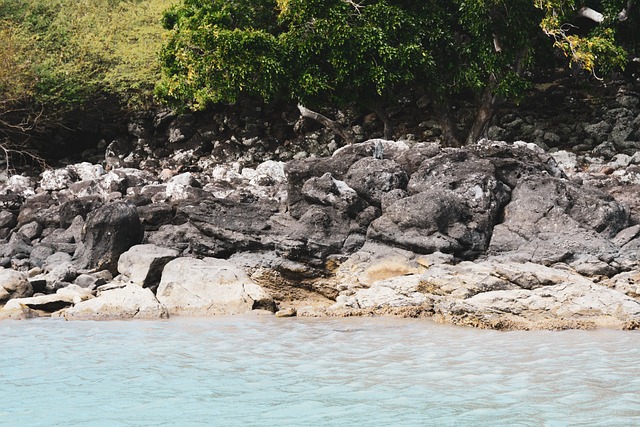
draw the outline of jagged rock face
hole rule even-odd
[[[483,252],[488,245],[493,228],[510,196],[510,189],[496,178],[495,168],[491,162],[466,151],[456,151],[426,159],[417,171],[412,175],[407,187],[410,196],[398,200],[386,208],[382,216],[371,224],[368,235],[372,239],[413,250],[419,253],[430,253],[438,251],[455,254],[465,258],[472,258]]]
[[[106,269],[117,275],[117,265],[119,257],[131,247],[142,242],[143,236],[143,229],[136,208],[124,202],[115,202],[106,205],[88,214],[82,237],[82,245],[74,259],[75,265],[81,269]]]
[[[511,202],[505,209],[503,222],[495,227],[489,250],[492,254],[509,254],[525,260],[547,264],[569,260],[577,255],[588,254],[610,258],[617,253],[618,248],[610,239],[628,225],[629,216],[625,208],[607,195],[595,190],[578,187],[564,180],[547,176],[542,175],[526,177],[513,189]]]

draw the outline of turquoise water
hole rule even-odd
[[[640,426],[640,333],[619,331],[497,332],[437,325],[425,320],[389,319],[278,319],[271,317],[245,316],[208,319],[173,319],[165,321],[107,322],[67,322],[57,319],[0,322],[0,426],[557,426]]]

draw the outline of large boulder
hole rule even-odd
[[[260,286],[256,284],[241,270],[228,261],[214,258],[205,258],[201,260],[190,258],[179,258],[170,262],[165,266],[157,292],[157,297],[160,302],[165,305],[171,315],[205,316],[231,314],[238,314],[257,309],[275,310],[275,305],[271,297]]]
[[[607,261],[617,253],[618,248],[610,239],[627,226],[629,217],[627,210],[610,196],[597,190],[578,186],[562,179],[543,175],[532,176],[520,180],[512,193],[512,201],[504,208],[504,221],[495,227],[489,248],[490,253],[524,261],[530,261],[549,265],[555,262],[569,261],[582,255],[592,255]]]
[[[205,255],[219,257],[226,257],[238,251],[263,249],[263,238],[270,230],[269,218],[280,210],[277,202],[270,200],[251,200],[238,202],[232,200],[211,198],[206,200],[186,201],[179,205],[176,216],[187,220],[189,224],[196,228],[209,242],[207,246],[213,244],[213,250],[206,253],[193,253],[197,255]]]
[[[115,202],[106,205],[88,214],[82,236],[82,246],[74,257],[74,261],[77,267],[83,269],[106,269],[115,274],[117,273],[117,265],[119,257],[132,246],[141,243],[144,232],[136,208],[124,202]]]
[[[409,180],[406,172],[395,161],[388,159],[377,159],[373,157],[365,157],[354,163],[349,169],[346,175],[345,182],[359,194],[363,198],[373,205],[381,207],[382,195],[396,189],[405,189]]]
[[[157,286],[160,280],[165,265],[179,255],[178,251],[174,249],[164,248],[151,244],[134,246],[120,256],[118,263],[118,271],[131,282],[146,287],[150,287]]]
[[[96,298],[81,302],[73,306],[62,311],[61,315],[68,320],[101,320],[124,319],[159,319],[168,317],[168,311],[155,297],[150,289],[140,287],[139,285],[131,284],[121,288],[101,292]]]
[[[33,293],[33,289],[25,273],[9,269],[0,268],[0,303],[3,303],[11,299],[30,297]]]
[[[498,220],[502,209],[509,200],[510,188],[498,179],[495,166],[488,160],[481,158],[473,152],[461,150],[452,152],[447,152],[425,160],[420,167],[411,177],[407,186],[409,197],[399,199],[385,208],[383,215],[371,224],[367,236],[372,240],[405,248],[420,253],[443,252],[466,258],[474,258],[485,251],[489,243],[494,225]]]

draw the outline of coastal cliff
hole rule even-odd
[[[150,131],[133,123],[128,127],[134,142],[117,140],[110,144],[101,158],[86,161],[44,171],[40,176],[13,175],[3,184],[0,232],[2,239],[1,318],[60,316],[70,319],[159,318],[182,315],[205,316],[258,310],[282,316],[356,316],[385,314],[432,317],[441,322],[495,329],[638,328],[640,320],[639,280],[640,217],[636,194],[640,182],[639,155],[621,152],[612,157],[540,148],[541,144],[485,140],[463,148],[446,148],[434,141],[372,139],[335,149],[330,156],[302,155],[288,161],[266,160],[250,164],[203,141],[202,131],[189,131],[190,118],[157,116],[153,126],[166,128],[167,144],[184,142],[182,150],[148,149]],[[632,151],[639,104],[626,99],[628,107],[618,106],[618,115],[608,115],[613,130],[621,117],[637,117],[627,124],[628,150]]]

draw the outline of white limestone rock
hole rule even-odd
[[[152,244],[144,244],[134,246],[120,256],[118,263],[118,272],[124,276],[132,283],[145,287],[155,285],[159,282],[164,268],[167,263],[176,258],[179,254],[177,250],[166,248],[162,248]]]
[[[168,311],[155,297],[150,289],[140,287],[140,286],[131,284],[121,288],[101,292],[98,297],[79,303],[62,311],[61,316],[68,320],[104,320],[127,319],[159,319],[168,317]]]
[[[275,305],[270,295],[260,286],[256,284],[240,269],[228,261],[214,258],[205,258],[201,260],[190,258],[177,258],[165,266],[157,292],[157,299],[168,308],[170,315],[206,316],[244,313],[256,309],[267,309],[275,312]]]

